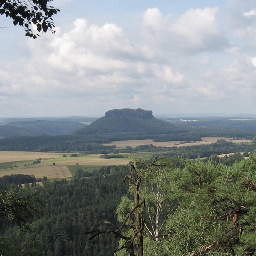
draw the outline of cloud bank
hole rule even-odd
[[[238,26],[234,26],[234,15],[238,13],[239,4],[234,2],[229,10],[228,22],[223,21],[223,10],[219,7],[191,8],[178,15],[163,12],[160,8],[148,8],[141,14],[136,33],[136,38],[129,35],[124,28],[114,23],[97,24],[90,22],[85,18],[76,18],[70,29],[64,32],[58,27],[55,37],[48,34],[36,40],[22,39],[26,43],[20,45],[20,53],[17,58],[8,61],[0,59],[0,108],[5,110],[4,116],[62,115],[100,115],[109,109],[126,107],[135,108],[139,107],[152,110],[158,114],[187,113],[230,113],[253,112],[255,94],[256,60],[256,33],[253,21],[255,14],[255,9],[241,9],[239,15]]]

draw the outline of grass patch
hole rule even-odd
[[[8,162],[4,163],[0,163],[0,171],[3,169],[14,168],[15,167],[15,163],[13,162]]]
[[[130,160],[133,161],[138,161],[142,162],[147,161],[152,159],[152,155],[154,154],[150,152],[142,152],[140,153],[132,153],[128,154]],[[155,152],[154,152],[155,155],[157,153]]]
[[[18,168],[20,169],[24,168],[28,168],[27,167],[32,165],[33,163],[33,161],[20,161],[22,162],[18,161],[20,162],[6,162],[0,163],[0,172],[3,171],[5,171],[9,169],[14,170]]]
[[[103,166],[87,166],[83,165],[85,166],[81,165],[82,166],[77,165],[73,165],[71,166],[67,166],[70,171],[72,174],[72,176],[74,176],[77,170],[82,170],[84,172],[91,173],[96,170],[98,170]]]

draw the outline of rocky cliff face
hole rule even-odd
[[[126,117],[132,117],[144,119],[153,119],[154,117],[152,113],[152,111],[149,111],[138,108],[139,109],[132,109],[126,108],[124,109],[117,109],[111,110],[106,112],[105,115],[106,118],[111,117],[121,118]]]

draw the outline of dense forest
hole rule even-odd
[[[22,130],[21,135],[0,138],[0,150],[41,151],[99,153],[103,159],[135,156],[127,166],[109,166],[87,169],[82,166],[73,166],[73,178],[69,180],[49,180],[45,177],[39,180],[30,175],[11,175],[0,178],[0,254],[6,256],[25,255],[54,256],[58,255],[73,256],[114,255],[118,256],[167,255],[183,256],[210,255],[256,255],[255,228],[256,156],[254,152],[254,143],[233,143],[221,138],[215,143],[195,146],[171,147],[159,147],[152,144],[121,148],[102,145],[115,140],[136,139],[152,139],[156,141],[176,140],[182,142],[200,141],[203,136],[214,136],[253,139],[255,134],[254,120],[243,120],[211,119],[195,121],[173,120],[160,120],[155,118],[151,111],[125,109],[108,111],[105,116],[86,124],[79,124],[79,130],[72,120],[64,120],[55,124],[50,120],[42,122],[31,120],[26,124],[15,121],[5,123],[5,129],[11,126]],[[60,123],[68,125],[62,131],[57,132]],[[140,159],[138,153],[142,155],[146,153],[149,157]],[[27,136],[30,131],[32,136]]]
[[[242,255],[256,255],[255,230],[256,155],[252,154],[248,159],[231,159],[228,165],[221,163],[214,158],[207,160],[191,160],[179,157],[171,158],[159,158],[147,163],[132,163],[128,166],[111,166],[87,172],[78,167],[72,180],[49,181],[45,180],[42,185],[26,185],[22,189],[11,179],[0,184],[5,184],[0,195],[1,205],[5,206],[5,201],[9,202],[9,208],[0,207],[1,239],[0,247],[2,255],[73,255],[124,255]],[[32,210],[36,201],[36,209],[33,220],[29,219],[26,223],[26,228],[22,230],[23,223],[18,220],[23,220],[27,209],[20,208],[24,214],[17,213],[10,206],[16,203],[14,192],[8,194],[9,190],[15,191],[20,195],[27,194],[39,200],[29,201]],[[140,253],[143,246],[143,254]]]
[[[127,185],[122,182],[128,167],[122,166],[112,166],[110,167],[103,167],[99,170],[95,170],[90,173],[86,173],[78,169],[72,180],[50,181],[46,181],[41,185],[27,186],[26,188],[31,194],[31,190],[36,192],[35,196],[40,198],[42,205],[40,206],[40,214],[34,220],[26,232],[17,226],[7,225],[6,220],[3,224],[1,219],[1,223],[5,228],[1,228],[2,241],[6,241],[2,245],[3,255],[48,255],[112,255],[117,247],[117,240],[107,236],[103,236],[94,240],[90,240],[86,232],[96,228],[102,222],[107,219],[115,223],[116,219],[115,211],[119,203],[121,198],[127,191]],[[3,183],[7,178],[0,179]],[[24,193],[20,189],[18,193]],[[11,185],[13,188],[14,184],[12,181]],[[16,178],[20,181],[20,176]]]

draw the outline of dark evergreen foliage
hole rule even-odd
[[[114,224],[116,221],[116,216],[115,211],[122,195],[125,194],[128,188],[122,181],[127,172],[127,166],[110,166],[108,167],[103,167],[90,173],[84,172],[78,169],[74,179],[69,181],[65,180],[48,182],[44,182],[44,186],[40,186],[34,187],[40,196],[46,203],[44,210],[40,215],[40,219],[32,223],[30,227],[30,231],[24,234],[17,228],[11,227],[2,232],[6,239],[17,245],[15,250],[19,247],[21,249],[28,248],[28,252],[38,250],[42,254],[33,254],[36,255],[44,255],[48,256],[53,255],[78,256],[82,255],[95,256],[111,256],[117,247],[117,241],[112,237],[102,236],[94,240],[89,240],[90,236],[85,233],[96,228],[105,220],[111,220]],[[19,254],[24,256],[30,254]],[[28,247],[33,244],[32,248]]]
[[[138,163],[137,167],[144,171],[148,168],[148,172],[144,172],[147,184],[143,191],[147,209],[146,214],[151,214],[151,217],[145,216],[145,221],[151,221],[154,211],[158,208],[154,208],[154,196],[160,200],[161,209],[165,211],[159,220],[164,222],[164,239],[150,241],[145,238],[145,255],[154,255],[158,251],[160,255],[170,255],[175,249],[178,255],[188,255],[187,251],[194,252],[204,252],[204,246],[209,246],[209,250],[229,253],[235,250],[242,253],[236,255],[254,255],[255,233],[252,229],[254,225],[255,185],[255,167],[256,159],[254,154],[247,160],[241,160],[241,155],[236,155],[227,165],[235,164],[230,167],[221,164],[216,156],[212,156],[210,161],[192,160],[181,158],[174,158],[156,159],[151,166],[144,163]],[[5,255],[40,255],[48,256],[55,255],[75,256],[86,255],[91,256],[98,255],[111,256],[118,247],[117,240],[113,235],[100,235],[91,240],[88,232],[94,230],[101,230],[106,226],[102,224],[107,220],[117,226],[116,208],[119,214],[126,214],[122,210],[133,205],[127,205],[128,201],[121,200],[128,190],[127,184],[123,182],[129,171],[128,166],[110,166],[84,173],[80,166],[75,172],[74,178],[70,180],[52,181],[43,182],[43,186],[27,187],[45,202],[44,208],[30,226],[29,232],[23,233],[8,222],[4,222],[1,231],[0,248]],[[239,223],[233,220],[237,210],[241,210],[243,215],[239,217]],[[10,202],[15,198],[19,199],[16,194],[10,193]],[[240,234],[240,226],[244,229],[244,235]],[[200,226],[204,227],[202,231],[204,235],[202,237]],[[189,226],[184,226],[184,220]],[[221,242],[216,243],[216,238]],[[11,210],[18,208],[7,208]],[[200,222],[198,227],[198,216]],[[183,236],[178,233],[182,231]],[[25,201],[21,201],[23,206]],[[193,204],[197,201],[201,203]],[[197,240],[193,240],[195,235]]]
[[[36,180],[35,176],[28,175],[24,174],[15,174],[10,175],[7,175],[0,178],[0,188],[2,188],[7,186],[11,184],[19,185],[31,183],[31,184],[35,185],[36,181]]]
[[[39,151],[43,152],[50,151],[60,151],[64,152],[71,151],[79,151],[95,153],[102,153],[102,151],[107,150],[113,148],[113,146],[103,146],[99,143],[108,143],[110,140],[100,140],[100,142],[94,141],[90,139],[81,138],[72,136],[66,136],[39,136],[33,137],[27,136],[6,138],[0,139],[0,150],[5,151],[3,150],[24,151]]]

